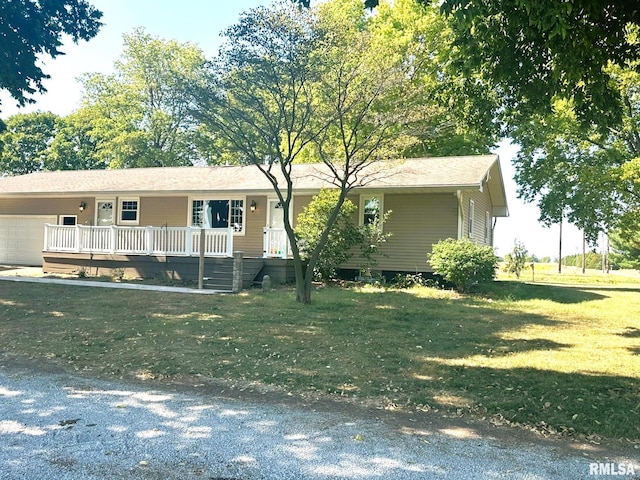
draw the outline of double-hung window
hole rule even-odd
[[[120,198],[119,201],[119,224],[128,225],[139,225],[139,209],[140,203],[138,198]]]
[[[213,199],[209,200],[201,199],[193,199],[192,206],[191,222],[192,226],[198,226],[206,228],[227,228],[232,227],[235,233],[244,232],[244,224],[245,220],[244,209],[245,199]]]
[[[360,225],[369,225],[380,221],[383,210],[383,195],[362,195],[360,203]]]

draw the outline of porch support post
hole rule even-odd
[[[117,244],[117,231],[115,226],[111,224],[110,229],[110,244],[109,253],[114,254],[116,250]]]
[[[75,246],[74,250],[77,254],[78,253],[82,252],[83,248],[83,244],[81,234],[80,226],[77,223],[75,226],[75,235],[74,233],[75,239]]]
[[[44,233],[44,238],[43,251],[48,251],[49,239],[50,224],[45,224]]]
[[[234,251],[233,254],[233,272],[232,289],[233,293],[238,293],[242,290],[243,278],[243,251]]]
[[[147,225],[145,233],[146,253],[149,256],[153,254],[154,234],[153,227]]]
[[[205,238],[205,232],[204,228],[200,228],[199,249],[199,262],[198,285],[198,289],[202,290],[204,287],[204,278],[205,256],[205,245],[206,247]]]
[[[227,256],[231,256],[236,254],[233,251],[233,235],[234,231],[232,227],[229,227],[227,231],[227,236],[226,240],[227,240],[226,248],[227,252]]]

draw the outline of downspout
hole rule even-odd
[[[458,189],[455,194],[457,199],[458,207],[458,234],[457,239],[463,239],[464,212],[462,206],[462,192]]]

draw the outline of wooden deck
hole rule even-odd
[[[59,273],[114,277],[123,276],[134,278],[157,279],[161,281],[183,282],[187,283],[198,282],[199,266],[199,258],[195,257],[158,255],[154,256],[83,253],[43,252],[43,273]],[[295,280],[292,259],[245,257],[243,261],[243,287],[248,288],[257,281],[261,281],[267,273],[274,283],[289,283]],[[204,273],[206,287],[221,290],[231,290],[233,274],[233,258],[225,257],[206,257]]]

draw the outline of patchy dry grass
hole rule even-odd
[[[497,282],[484,295],[462,296],[452,292],[422,288],[402,291],[367,288],[325,288],[315,292],[312,306],[296,304],[293,292],[282,289],[266,295],[256,290],[238,295],[203,296],[90,288],[86,287],[0,282],[0,344],[5,353],[49,361],[72,371],[82,371],[90,375],[148,379],[197,376],[236,381],[253,381],[276,385],[295,393],[321,393],[370,399],[384,406],[398,406],[436,411],[450,415],[474,415],[489,421],[515,423],[546,431],[640,440],[640,285],[554,286],[507,281]]]

